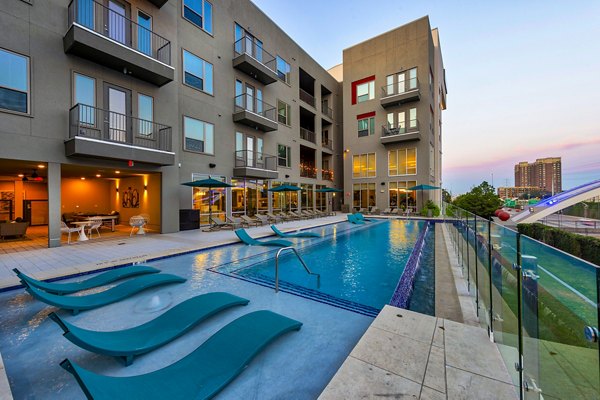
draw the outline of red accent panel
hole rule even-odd
[[[357,116],[357,120],[359,120],[375,116],[376,114],[376,112],[374,111],[372,112],[365,113],[358,115]]]
[[[352,105],[358,104],[357,103],[357,86],[361,84],[375,80],[375,75],[374,75],[352,82],[351,86],[352,94]]]

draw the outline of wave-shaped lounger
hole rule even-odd
[[[34,279],[14,268],[13,270],[21,281],[25,281],[30,285],[48,292],[60,295],[64,294],[68,294],[101,286],[123,279],[134,276],[146,274],[157,273],[161,270],[144,265],[134,265],[126,267],[110,270],[99,274],[91,278],[82,281],[70,283],[54,283],[46,282]]]
[[[363,214],[361,213],[356,213],[354,214],[353,214],[357,220],[361,221],[365,221],[372,222],[375,220],[369,218],[365,218]]]
[[[245,229],[238,229],[234,232],[242,242],[248,245],[274,246],[283,247],[288,247],[293,245],[293,243],[289,241],[278,239],[264,241],[260,241],[253,238],[249,236]]]
[[[348,221],[353,224],[365,224],[365,221],[361,220],[359,220],[356,216],[352,214],[348,214],[347,217]]]
[[[194,351],[179,361],[162,369],[142,375],[127,377],[114,377],[96,374],[83,368],[66,358],[60,365],[74,376],[88,399],[100,400],[121,398],[128,399],[208,399],[214,396],[243,371],[254,357],[269,344],[285,333],[302,328],[302,323],[267,310],[263,310],[247,314],[235,320],[224,327],[207,340]]]
[[[171,283],[181,283],[186,281],[186,279],[170,274],[152,274],[134,278],[104,291],[93,294],[81,296],[62,296],[44,292],[23,282],[28,292],[35,298],[50,305],[63,309],[71,310],[74,316],[82,310],[86,310],[96,308],[120,301],[137,293],[149,288]]]
[[[144,324],[128,329],[116,331],[92,331],[77,327],[63,320],[54,312],[49,315],[64,331],[63,336],[76,345],[91,352],[123,358],[126,365],[131,365],[135,356],[149,352],[168,343],[182,335],[204,320],[226,309],[240,305],[247,305],[249,300],[224,292],[215,292],[200,295],[186,300],[170,309],[156,318]]]
[[[279,230],[275,225],[271,225],[271,229],[279,236],[285,238],[301,238],[320,237],[320,235],[316,233],[312,232],[305,232],[289,233],[285,233]]]

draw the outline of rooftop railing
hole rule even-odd
[[[410,92],[419,90],[419,83],[417,78],[412,78],[410,79],[383,86],[382,88],[381,97],[385,97],[402,94]]]
[[[387,124],[382,126],[382,137],[391,136],[397,135],[408,134],[419,131],[419,126],[418,121],[413,121],[412,127],[409,121],[409,126],[406,126],[406,124],[397,125],[393,125]]]
[[[259,152],[254,151],[250,150],[239,150],[235,152],[235,167],[243,167],[254,168],[273,171],[277,171],[277,157]]]
[[[600,398],[600,359],[598,342],[600,277],[600,267],[561,251],[511,229],[475,215],[453,205],[444,203],[442,208],[449,230],[449,235],[481,325],[497,345],[508,369],[513,372],[513,384],[522,399],[533,395],[546,398]]]
[[[91,0],[72,0],[68,7],[68,22],[70,26],[75,23],[93,31],[109,39],[119,43],[131,49],[142,53],[156,60],[169,65],[171,64],[171,45],[170,41],[155,33],[151,30],[129,19],[121,13],[123,9],[116,9],[109,8],[98,2]]]
[[[262,43],[254,38],[247,36],[237,40],[234,44],[234,53],[235,57],[240,55],[247,54],[271,70],[276,73],[277,69],[276,63],[276,59],[274,56],[264,49]]]
[[[262,101],[251,95],[247,94],[242,94],[234,97],[234,104],[235,112],[244,111],[248,111],[257,114],[274,122],[277,122],[276,115],[276,108],[268,103]]]
[[[84,137],[103,141],[129,145],[170,152],[172,148],[172,127],[122,114],[82,104],[77,104],[70,109],[70,126],[69,133],[70,137]]]

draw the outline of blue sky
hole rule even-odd
[[[514,185],[513,165],[519,161],[533,161],[537,158],[559,156],[563,158],[563,188],[568,188],[600,177],[600,31],[600,1],[537,1],[406,1],[396,0],[354,1],[319,1],[253,0],[257,5],[324,67],[328,68],[342,61],[342,49],[428,14],[432,27],[439,27],[448,85],[448,107],[443,116],[443,185],[457,195],[484,180],[491,181],[493,173],[495,186]]]

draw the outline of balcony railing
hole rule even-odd
[[[333,119],[333,110],[331,107],[330,108],[326,102],[322,102],[322,113],[328,117],[328,118]]]
[[[78,104],[70,109],[70,127],[69,134],[70,138],[79,137],[89,138],[109,142],[171,152],[172,148],[172,127],[122,114],[82,104]]]
[[[315,102],[315,97],[307,92],[300,88],[299,91],[299,99],[310,105],[313,107],[315,107],[316,101]]]
[[[266,170],[271,171],[277,171],[277,157],[275,156],[262,153],[250,150],[240,150],[235,152],[235,168],[253,168]]]
[[[316,178],[317,173],[317,169],[312,165],[308,164],[303,164],[301,161],[300,168],[300,176],[303,177],[312,178]]]
[[[68,7],[68,18],[69,26],[76,24],[91,30],[107,38],[154,59],[168,65],[171,65],[171,45],[170,41],[148,29],[127,18],[118,11],[106,7],[102,4],[92,0],[72,0]]]
[[[382,87],[382,91],[381,98],[385,97],[403,94],[419,90],[419,83],[417,78],[413,78],[408,80],[394,83],[392,84],[386,85]]]
[[[247,94],[242,94],[234,97],[234,104],[235,112],[244,111],[248,111],[259,115],[272,121],[276,123],[277,121],[276,116],[277,112],[275,107],[267,103],[262,101],[251,95]]]
[[[262,43],[251,37],[244,37],[234,42],[234,54],[236,57],[240,55],[247,54],[268,68],[275,73],[277,72],[276,59],[274,56],[264,49]]]
[[[322,172],[322,179],[325,180],[333,181],[334,179],[334,174],[333,170],[329,170],[323,169]]]
[[[382,126],[382,137],[392,136],[406,134],[414,133],[419,131],[419,126],[418,121],[413,121],[411,126],[411,122],[409,122],[409,127],[404,124],[399,126],[387,124]]]
[[[316,137],[315,133],[305,128],[300,127],[300,138],[311,142],[316,144]]]
[[[331,139],[327,138],[322,138],[322,147],[324,147],[330,150],[333,150],[333,144]]]

